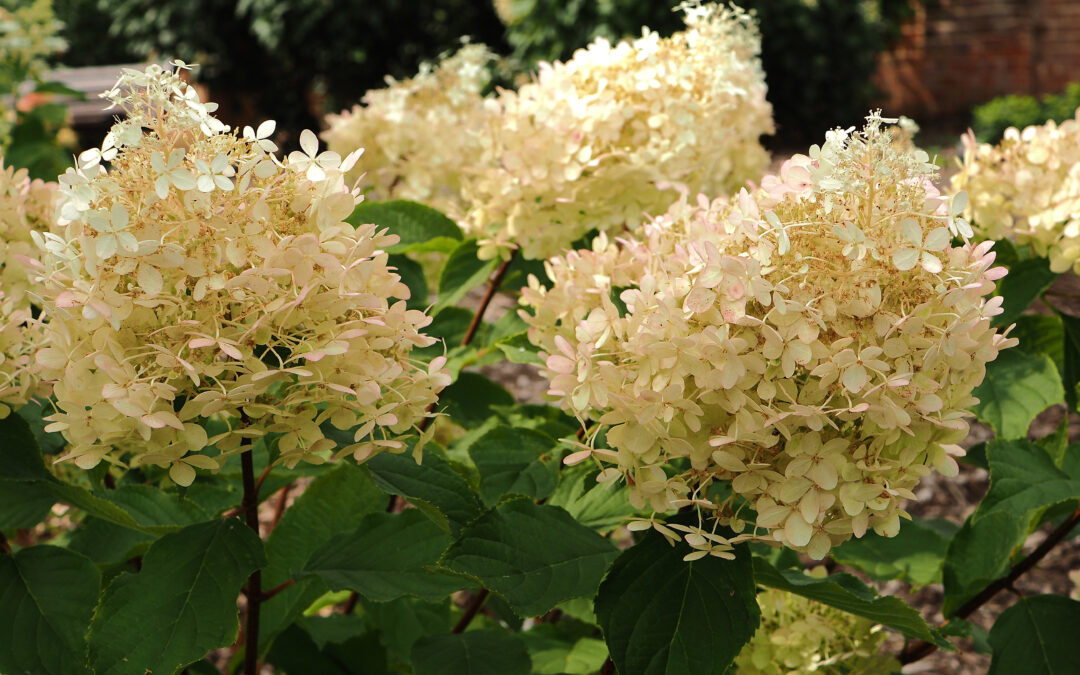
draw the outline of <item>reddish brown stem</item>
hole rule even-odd
[[[471,322],[461,343],[461,347],[470,344],[482,322],[483,317],[490,303],[502,282],[517,252],[516,248],[507,260],[502,262],[490,279],[484,296]]]
[[[295,583],[295,579],[291,579],[261,594],[261,601],[265,602],[279,593],[291,586]]]
[[[463,616],[452,629],[452,633],[458,634],[463,632],[466,629],[483,605],[489,594],[487,589],[483,588],[472,597],[469,603],[465,608]]]
[[[261,579],[261,570],[257,569],[249,577],[246,594],[247,602],[245,640],[244,675],[258,675],[259,619],[262,598]],[[254,475],[252,450],[241,451],[242,478],[244,490],[243,503],[246,524],[259,536],[258,505],[258,493]]]
[[[994,581],[960,607],[950,618],[965,619],[1001,591],[1012,588],[1015,581],[1037,564],[1080,523],[1080,508],[1078,508],[1041,543],[1034,551],[1012,567],[1007,575]],[[908,646],[899,656],[900,662],[906,664],[920,660],[931,653],[937,648],[935,644],[923,641],[917,641]]]
[[[282,517],[285,509],[287,500],[289,493],[294,485],[293,483],[290,483],[281,488],[278,500],[276,504],[272,520],[269,527],[269,531],[273,531],[276,526]]]

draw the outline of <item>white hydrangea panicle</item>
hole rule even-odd
[[[47,393],[37,378],[33,364],[33,355],[40,345],[42,333],[41,321],[36,318],[33,306],[41,304],[34,287],[41,269],[38,250],[33,241],[34,231],[49,232],[53,223],[56,184],[30,179],[26,170],[4,165],[0,157],[0,417],[7,417],[11,410],[27,403],[31,397]]]
[[[1051,121],[1039,126],[1030,126],[1021,131],[1014,128],[1007,129],[1001,141],[995,145],[978,143],[971,132],[964,136],[964,156],[962,168],[952,179],[952,192],[966,191],[969,196],[964,212],[971,220],[980,238],[997,239],[1012,237],[1019,244],[1030,244],[1037,254],[1049,258],[1052,271],[1080,271],[1080,129],[1080,111],[1077,116],[1060,124]]]
[[[761,611],[761,623],[751,640],[742,649],[734,662],[736,675],[808,675],[812,673],[827,675],[872,675],[899,671],[900,665],[895,658],[882,651],[887,635],[883,627],[868,620],[798,595],[766,588],[756,597]]]
[[[458,219],[464,214],[460,186],[463,170],[477,162],[481,151],[478,132],[487,125],[482,119],[488,114],[483,93],[492,80],[489,67],[497,57],[482,44],[465,44],[458,51],[435,64],[424,63],[416,76],[403,80],[388,78],[386,88],[367,91],[361,104],[336,115],[327,115],[328,129],[322,134],[330,149],[344,154],[362,146],[366,151],[346,177],[351,184],[359,181],[369,199],[405,199],[426,203]]]
[[[761,175],[770,160],[758,139],[774,130],[760,58],[760,38],[751,17],[741,9],[714,4],[684,4],[686,29],[666,39],[644,28],[642,37],[613,45],[599,38],[564,63],[541,64],[535,80],[491,100],[492,113],[483,136],[484,160],[464,178],[463,189],[469,209],[463,226],[481,240],[482,254],[494,255],[518,246],[527,259],[554,256],[592,229],[615,232],[638,227],[647,213],[663,213],[682,191],[727,194]]]
[[[43,254],[47,344],[37,351],[36,363],[54,386],[57,410],[47,429],[61,432],[70,444],[63,458],[88,469],[101,461],[166,466],[174,482],[190,484],[197,468],[215,469],[248,438],[276,432],[283,463],[317,462],[351,453],[361,460],[378,451],[404,451],[402,436],[418,423],[449,379],[438,360],[423,368],[409,359],[412,348],[434,342],[420,331],[431,318],[404,306],[410,292],[389,264],[386,251],[397,239],[372,225],[354,227],[344,222],[359,198],[343,182],[356,157],[318,151],[315,135],[305,132],[301,151],[283,162],[273,156],[272,122],[241,134],[229,131],[178,74],[152,65],[144,71],[127,71],[105,96],[126,112],[99,148],[85,152],[60,180],[59,231],[36,237]],[[355,442],[343,448],[322,433],[324,421],[342,430],[356,428]],[[209,438],[203,423],[209,417],[225,422],[229,430]]]
[[[982,381],[986,363],[1016,341],[994,331],[989,320],[1001,312],[1000,299],[986,299],[1005,270],[994,267],[990,243],[952,245],[951,234],[967,232],[931,181],[937,171],[923,152],[896,145],[875,113],[863,131],[835,130],[807,156],[794,156],[756,191],[741,190],[734,198],[682,200],[631,238],[596,237],[591,250],[573,251],[546,261],[550,290],[532,278],[522,297],[530,340],[541,348],[551,392],[571,414],[598,421],[613,452],[593,451],[606,480],[625,479],[636,506],[662,513],[693,505],[701,526],[681,536],[700,552],[723,556],[733,541],[756,539],[783,544],[820,560],[836,544],[871,530],[892,537],[920,479],[933,470],[954,476],[974,387]],[[739,533],[731,542],[717,536],[717,524]]]

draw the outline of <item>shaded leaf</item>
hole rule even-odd
[[[462,238],[461,230],[455,222],[439,211],[423,204],[404,200],[389,200],[387,201],[364,201],[357,205],[346,221],[355,226],[362,224],[372,223],[388,229],[399,237],[400,241],[386,250],[391,253],[403,253],[413,251],[440,251],[447,252],[453,249]]]
[[[1064,401],[1064,391],[1058,373],[1050,357],[1044,355],[1032,356],[1018,350],[1007,350],[1000,353],[995,360],[987,364],[985,380],[972,392],[981,401],[973,407],[973,411],[978,419],[988,424],[1004,439],[1021,438],[1025,436],[1031,423],[1037,415],[1047,408]]]
[[[837,562],[862,571],[878,582],[901,578],[918,587],[940,582],[941,570],[949,541],[957,526],[947,521],[940,521],[952,531],[947,534],[918,520],[902,522],[899,533],[894,537],[883,537],[869,530],[861,539],[852,539],[833,549],[831,555]]]
[[[482,261],[477,256],[479,249],[475,239],[469,239],[460,243],[450,254],[441,273],[438,286],[438,299],[431,311],[434,315],[445,308],[455,305],[474,287],[486,281],[499,263],[496,259]]]
[[[989,675],[1012,675],[1016,673],[1027,675],[1070,675],[1080,672],[1080,652],[1076,648],[1077,626],[1080,626],[1080,602],[1056,595],[1041,595],[1020,598],[1015,604],[1001,614],[990,631],[989,641],[993,651]]]
[[[450,569],[477,579],[487,588],[503,597],[521,617],[538,616],[546,612],[562,600],[593,595],[607,567],[618,553],[611,543],[593,531],[578,523],[562,509],[525,500],[512,500],[501,504],[464,529],[444,557],[443,565]]]
[[[412,659],[415,675],[530,675],[532,664],[521,636],[493,630],[474,630],[459,634],[449,634],[421,637],[412,647]]]
[[[997,293],[1003,297],[1003,313],[992,318],[991,326],[1007,326],[1015,321],[1031,303],[1036,298],[1051,285],[1058,275],[1050,270],[1049,261],[1044,258],[1031,258],[1017,262],[1009,268],[1009,273],[999,282]]]
[[[540,431],[497,425],[488,429],[469,445],[469,453],[480,475],[480,497],[488,507],[496,504],[504,495],[517,494],[537,499],[547,498],[554,489],[558,480],[559,462],[562,454],[557,440]]]
[[[455,534],[482,513],[483,507],[478,496],[464,477],[455,470],[442,451],[427,446],[424,453],[423,461],[420,465],[408,454],[381,453],[368,460],[365,464],[380,487],[389,493],[401,496],[418,505],[427,505],[430,509],[442,514],[448,531]]]

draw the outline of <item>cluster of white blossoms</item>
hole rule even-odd
[[[322,134],[331,150],[344,154],[363,146],[365,152],[345,177],[351,184],[361,180],[367,197],[379,200],[406,199],[425,203],[459,219],[463,213],[460,186],[463,168],[476,162],[481,150],[477,133],[484,125],[482,119],[486,114],[483,92],[491,80],[489,66],[496,57],[482,44],[468,44],[436,65],[424,64],[415,77],[399,81],[388,78],[387,87],[366,92],[362,104],[336,115],[327,116],[328,129]]]
[[[970,237],[970,229],[932,183],[936,170],[922,151],[899,149],[875,113],[861,132],[835,130],[807,156],[796,155],[752,193],[743,190],[733,199],[681,201],[632,238],[596,237],[591,250],[570,252],[545,263],[552,289],[531,278],[522,296],[530,340],[541,348],[551,392],[571,414],[597,421],[588,444],[604,428],[609,449],[588,447],[568,459],[578,462],[591,455],[606,467],[600,480],[625,479],[635,505],[662,513],[692,505],[699,515],[699,527],[678,526],[696,556],[729,556],[731,540],[717,534],[716,525],[728,525],[743,538],[779,542],[820,560],[836,544],[872,529],[885,537],[897,534],[904,500],[914,498],[913,488],[932,469],[954,476],[973,390],[1000,349],[1016,343],[991,329],[990,318],[1000,313],[1000,298],[985,299],[1005,270],[994,267],[990,243],[951,245],[951,237]]]
[[[4,167],[0,158],[0,417],[5,417],[14,408],[27,403],[30,396],[40,393],[38,381],[33,372],[33,356],[41,337],[41,325],[33,316],[34,295],[30,276],[40,268],[38,251],[31,238],[31,230],[49,230],[57,184],[30,179],[25,168],[17,171],[12,167]]]
[[[195,467],[214,469],[246,439],[278,431],[277,446],[285,463],[318,462],[352,452],[359,460],[381,450],[404,451],[399,435],[416,425],[449,379],[439,359],[422,368],[410,360],[410,350],[435,341],[419,332],[431,319],[404,306],[410,292],[387,262],[386,248],[398,240],[373,226],[343,223],[357,201],[342,179],[355,158],[319,151],[312,132],[301,134],[301,148],[282,163],[274,154],[273,122],[231,133],[178,75],[152,65],[143,72],[128,70],[105,96],[128,115],[108,133],[101,148],[83,152],[76,168],[61,176],[57,233],[34,234],[43,253],[47,343],[35,355],[44,377],[54,382],[57,411],[46,430],[61,432],[70,444],[64,457],[87,469],[101,460],[167,466],[177,484],[191,483]],[[339,449],[320,429],[324,420],[342,430],[356,427],[355,444]],[[228,431],[209,439],[201,420],[213,417],[228,423]]]
[[[479,92],[487,83],[484,67],[491,56],[479,46],[469,46],[435,69],[365,97],[367,105],[330,119],[329,144],[342,150],[363,144],[369,148],[363,166],[377,198],[406,197],[444,209],[481,243],[481,256],[506,255],[516,247],[528,258],[543,258],[559,253],[590,230],[617,231],[639,227],[646,213],[663,213],[678,197],[678,188],[727,194],[761,175],[770,160],[758,139],[774,129],[759,57],[760,37],[750,16],[738,8],[690,3],[684,6],[686,29],[666,39],[645,28],[642,37],[613,45],[603,39],[596,40],[564,63],[542,64],[534,80],[484,99]]]
[[[979,236],[991,239],[1013,236],[1018,244],[1030,244],[1037,254],[1049,258],[1052,270],[1062,272],[1072,269],[1080,273],[1080,117],[1057,124],[1052,121],[1040,126],[1030,126],[1021,131],[1010,127],[997,145],[979,144],[971,133],[964,136],[964,167],[951,179],[954,192],[965,190],[969,196],[966,212]]]
[[[767,589],[756,595],[761,612],[761,622],[750,642],[743,647],[734,662],[736,675],[801,675],[815,673],[826,675],[877,675],[899,671],[900,665],[893,657],[881,652],[888,633],[871,621],[792,593]]]

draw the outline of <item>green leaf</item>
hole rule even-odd
[[[559,465],[562,454],[557,440],[539,431],[498,425],[490,428],[470,444],[469,453],[481,477],[479,493],[486,506],[494,506],[504,495],[517,494],[537,499],[547,498],[557,485]]]
[[[550,624],[541,624],[521,634],[525,642],[531,658],[533,675],[591,675],[600,670],[608,655],[607,647],[602,640],[591,637],[583,637],[575,638],[556,634],[551,628]]]
[[[454,221],[435,209],[419,203],[402,200],[391,200],[387,201],[365,201],[358,204],[346,221],[355,226],[372,223],[389,229],[390,233],[398,235],[400,239],[399,243],[386,249],[390,253],[403,253],[413,251],[439,251],[446,252],[452,250],[462,238],[461,230]]]
[[[545,503],[564,508],[579,523],[603,533],[609,532],[632,516],[636,515],[637,510],[629,503],[627,486],[620,482],[597,483],[596,478],[598,471],[595,466],[588,464],[580,464],[563,470],[559,484]]]
[[[1026,675],[1072,675],[1080,672],[1080,652],[1076,648],[1077,626],[1080,626],[1080,602],[1056,595],[1040,595],[1021,598],[998,618],[990,632],[989,639],[993,654],[988,675],[1011,675],[1019,673]]]
[[[596,600],[596,613],[617,672],[639,675],[690,675],[724,673],[741,649],[752,637],[760,621],[749,551],[745,546],[736,546],[734,561],[710,556],[690,562],[682,560],[689,549],[683,545],[673,546],[659,533],[650,530],[641,542],[622,552],[600,587]]]
[[[1065,373],[1065,329],[1061,317],[1054,315],[1029,314],[1019,317],[1016,321],[1016,326],[1009,336],[1019,339],[1018,349],[1032,355],[1039,355],[1044,354],[1050,357],[1059,373]]]
[[[373,633],[360,634],[342,641],[328,644],[320,644],[317,638],[309,633],[307,623],[291,625],[280,635],[267,655],[267,661],[275,666],[276,672],[288,675],[307,675],[315,673],[319,675],[383,675],[389,673],[385,649],[378,643],[377,636]]]
[[[397,600],[385,603],[362,601],[365,617],[378,629],[381,642],[386,648],[392,662],[408,663],[413,645],[421,636],[448,632],[452,628],[451,613],[451,603],[449,599],[439,603],[427,603],[411,597],[404,597]]]
[[[108,521],[93,517],[88,517],[72,532],[67,547],[84,555],[100,565],[108,565],[120,563],[132,557],[138,551],[147,547],[154,538],[146,534],[116,525]]]
[[[964,603],[987,585],[1007,572],[1012,551],[1025,536],[1025,526],[1005,511],[995,511],[975,523],[970,516],[950,542],[943,567],[943,584],[944,594],[942,615],[948,617],[955,613]]]
[[[575,597],[587,597],[593,594],[610,562],[617,556],[617,551],[609,541],[578,523],[562,509],[525,500],[515,500],[502,503],[466,528],[444,556],[443,565],[454,571],[476,578],[487,588],[501,595],[521,617],[542,615],[563,600]]]
[[[467,585],[460,578],[423,569],[436,563],[451,542],[449,535],[417,509],[410,509],[397,514],[375,513],[366,516],[355,531],[336,538],[313,553],[301,574],[318,576],[333,590],[353,589],[370,600],[384,602],[408,595],[431,601],[438,600]]]
[[[1012,441],[993,441],[988,443],[986,452],[990,473],[990,489],[972,516],[974,523],[994,511],[1004,511],[1021,522],[1027,528],[1045,508],[1061,502],[1080,497],[1080,482],[1056,467],[1051,457],[1040,447],[1025,440]]]
[[[387,492],[404,497],[414,504],[426,506],[429,513],[433,510],[442,514],[446,524],[445,530],[455,534],[481,514],[483,510],[479,497],[463,476],[456,471],[443,452],[430,446],[425,448],[422,464],[418,464],[409,454],[380,453],[368,460],[365,465],[378,485]]]
[[[1006,326],[1014,322],[1041,293],[1047,289],[1058,275],[1050,270],[1049,261],[1044,258],[1033,258],[1017,262],[1011,267],[1008,274],[999,283],[997,293],[1003,297],[1003,313],[993,318],[991,326]]]
[[[59,432],[45,432],[44,427],[50,424],[42,418],[51,414],[52,410],[50,403],[45,400],[34,400],[19,409],[16,413],[27,422],[39,447],[44,455],[56,455],[63,451],[67,442]]]
[[[40,545],[21,550],[13,555],[0,555],[0,636],[0,673],[32,673],[44,675],[76,675],[90,672],[85,663],[86,642],[84,636],[98,599],[100,575],[94,564],[84,556],[55,546]]]
[[[905,580],[917,587],[940,582],[942,567],[950,538],[958,527],[947,521],[939,521],[952,531],[946,534],[941,531],[941,525],[931,526],[922,521],[902,521],[899,533],[894,537],[883,537],[871,531],[860,539],[852,539],[833,549],[832,557],[839,563],[862,571],[878,582],[896,579]]]
[[[1069,422],[1068,415],[1063,415],[1060,423],[1054,433],[1036,440],[1036,444],[1046,452],[1053,462],[1056,467],[1062,467],[1069,444]]]
[[[102,498],[116,505],[132,516],[143,529],[151,532],[164,534],[184,526],[206,521],[212,518],[215,514],[205,512],[202,508],[175,493],[169,493],[148,485],[122,485],[114,489],[102,493]]]
[[[474,630],[459,634],[448,634],[423,637],[416,641],[412,650],[412,658],[415,675],[527,675],[531,673],[532,664],[524,643],[518,635],[492,630]]]
[[[1059,312],[1058,316],[1063,323],[1065,336],[1064,345],[1064,370],[1062,374],[1066,402],[1069,408],[1074,411],[1078,411],[1078,401],[1077,388],[1080,381],[1080,318],[1067,315]]]
[[[337,537],[355,529],[367,514],[384,511],[389,497],[379,489],[365,468],[346,463],[341,463],[309,484],[302,495],[287,510],[267,540],[266,551],[269,564],[262,574],[263,588],[273,588],[293,578],[293,572],[300,570],[314,551]],[[260,651],[264,652],[277,634],[295,620],[304,610],[328,590],[319,579],[306,579],[288,587],[262,606],[260,634]]]
[[[395,268],[402,281],[410,290],[410,296],[406,302],[406,306],[410,309],[425,310],[428,306],[430,293],[423,267],[417,262],[400,253],[388,256],[388,265]]]
[[[0,530],[23,528],[32,528],[46,517],[56,500],[51,488],[35,483],[24,483],[9,481],[0,481]]]
[[[119,507],[95,495],[86,489],[60,481],[48,471],[31,430],[26,421],[17,415],[9,415],[0,421],[0,490],[6,490],[10,488],[37,491],[41,502],[46,500],[45,495],[51,495],[56,500],[81,509],[90,514],[138,531],[148,532],[132,516]]]
[[[989,633],[980,626],[969,621],[958,617],[953,617],[939,629],[943,635],[949,637],[964,637],[972,639],[972,646],[975,652],[981,654],[990,654],[992,650],[988,641]]]
[[[844,573],[834,574],[822,579],[811,577],[797,569],[778,570],[760,558],[754,558],[754,575],[758,584],[794,593],[895,629],[907,637],[931,642],[944,649],[953,650],[951,644],[936,630],[927,625],[918,612],[896,597],[877,595],[875,591],[854,576]]]
[[[987,364],[985,380],[972,392],[981,401],[972,408],[978,419],[988,424],[1004,439],[1021,438],[1025,436],[1031,423],[1037,415],[1047,408],[1064,401],[1064,391],[1057,371],[1051,359],[1047,355],[1032,356],[1018,350],[1005,350],[995,360]]]
[[[543,365],[544,361],[538,355],[539,349],[530,342],[527,336],[527,332],[523,331],[509,336],[495,342],[495,346],[502,351],[509,361],[520,364]]]
[[[455,305],[474,287],[486,281],[498,264],[498,259],[483,261],[477,257],[478,247],[475,239],[469,239],[460,243],[450,254],[440,276],[438,288],[438,299],[431,312],[436,314],[447,307]]]
[[[497,406],[509,406],[515,403],[514,398],[506,389],[480,374],[469,372],[462,372],[457,381],[444,389],[439,398],[440,409],[448,415],[455,422],[468,428],[481,424],[496,412],[493,408]]]
[[[210,650],[232,644],[238,632],[236,596],[250,573],[267,564],[259,537],[236,518],[193,525],[164,536],[152,545],[144,557],[139,574],[122,574],[107,588],[95,613],[89,636],[89,658],[96,675],[143,675],[146,671],[172,673],[201,658]]]

